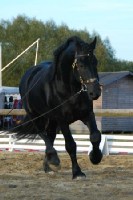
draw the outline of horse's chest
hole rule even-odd
[[[80,104],[70,105],[72,104],[65,106],[62,110],[62,115],[64,116],[62,116],[67,122],[71,123],[77,120],[79,120],[83,118],[87,115],[88,115],[89,110],[89,106],[85,104],[84,105]]]

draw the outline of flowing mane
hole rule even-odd
[[[55,64],[58,63],[58,60],[63,51],[69,46],[70,42],[74,42],[74,43],[82,46],[87,45],[89,44],[86,43],[78,37],[77,36],[73,36],[68,39],[54,51],[53,56],[54,54],[54,60]]]

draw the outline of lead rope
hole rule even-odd
[[[11,130],[15,130],[15,129],[20,127],[30,122],[32,122],[38,119],[39,118],[44,116],[57,109],[69,101],[73,98],[77,96],[82,92],[86,92],[87,91],[85,85],[82,85],[82,86],[81,90],[76,93],[72,96],[70,97],[60,104],[52,109],[40,115],[39,116],[32,119],[26,122],[15,127],[10,129]]]
[[[84,83],[82,78],[80,75],[81,88],[82,89],[75,94],[63,102],[59,105],[52,109],[40,115],[39,116],[32,119],[26,122],[15,127],[10,129],[10,130],[14,130],[14,129],[26,124],[30,122],[32,122],[41,117],[44,116],[49,113],[53,111],[54,110],[55,110],[69,101],[69,100],[78,95],[82,92],[87,92],[87,87],[85,83]],[[77,52],[74,61],[72,65],[73,69],[74,69],[76,65],[77,67],[77,60],[78,56],[80,57],[85,56],[89,56],[89,54],[81,55],[77,55]],[[21,100],[23,100],[32,89],[38,82],[40,79],[40,77],[26,93]],[[9,115],[12,111],[14,108],[12,108],[8,113],[7,115]]]

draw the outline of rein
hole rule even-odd
[[[81,87],[80,91],[79,91],[67,99],[63,102],[52,109],[40,115],[39,116],[32,119],[26,122],[15,127],[10,129],[11,130],[15,130],[15,128],[18,128],[30,122],[32,122],[38,119],[39,118],[44,116],[48,114],[57,109],[69,101],[73,98],[77,96],[82,92],[87,92],[87,87],[85,83],[89,83],[94,81],[95,80],[90,80],[92,79],[85,81],[87,82],[83,81],[83,80],[81,76],[80,77]],[[77,55],[77,53],[76,53],[74,61],[72,65],[73,69],[74,69],[76,66],[78,70],[77,60],[78,58],[79,57],[89,56],[89,54],[83,54]],[[27,97],[27,95],[32,88],[39,82],[40,78],[39,78],[35,83],[26,93],[23,97],[22,100]],[[13,108],[9,111],[8,115],[9,115],[14,108]]]
[[[87,89],[86,85],[82,85],[82,89],[81,87],[80,91],[76,92],[75,94],[71,96],[63,102],[52,109],[40,115],[39,116],[32,119],[28,121],[26,121],[26,122],[15,127],[10,129],[10,130],[14,131],[12,130],[15,130],[15,128],[18,128],[30,122],[32,122],[38,119],[39,118],[44,116],[59,108],[65,104],[73,98],[81,94],[81,92],[86,92],[87,90]]]
[[[57,109],[69,101],[73,98],[77,96],[82,92],[87,92],[87,87],[85,83],[84,83],[82,78],[80,77],[81,84],[81,88],[80,91],[79,91],[67,99],[63,102],[52,109],[40,115],[39,116],[32,119],[26,122],[15,127],[10,129],[11,130],[15,130],[15,128],[18,128],[30,122],[32,122],[38,119],[39,118],[44,116],[48,114]],[[28,94],[37,83],[39,82],[40,78],[34,83],[34,84],[26,93],[23,97],[22,100],[27,97]],[[72,66],[73,66],[73,69],[76,65],[77,67],[77,58],[75,58],[74,62]],[[77,55],[80,57],[85,56],[89,56],[89,54],[85,54],[87,55]],[[14,108],[12,108],[7,115],[9,115]]]
[[[75,58],[87,56],[89,56],[89,54],[80,54],[78,55],[76,54]]]

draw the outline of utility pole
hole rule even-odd
[[[1,72],[2,68],[2,43],[0,41],[0,88],[2,85],[2,70]]]

